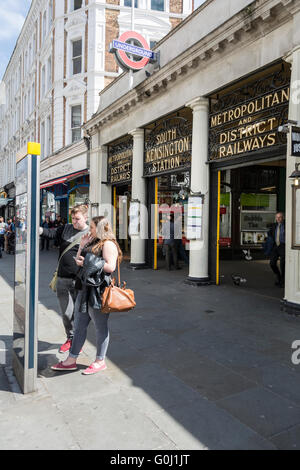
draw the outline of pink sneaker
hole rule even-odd
[[[58,362],[60,363],[51,366],[51,369],[55,371],[73,371],[77,370],[77,365],[78,364],[74,363],[70,365],[64,365],[63,362]]]
[[[104,370],[108,368],[107,367],[104,361],[102,362],[104,363],[100,363],[96,362],[92,363],[89,367],[82,372],[82,374],[87,375],[91,375]]]
[[[67,339],[67,341],[60,347],[59,351],[60,353],[64,353],[70,350],[72,344],[72,340],[71,339]]]

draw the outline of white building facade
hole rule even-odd
[[[106,2],[99,0],[33,0],[28,14],[3,78],[6,89],[6,103],[0,107],[0,188],[12,200],[15,174],[15,154],[28,141],[41,142],[41,187],[53,193],[51,213],[60,212],[60,206],[53,201],[64,201],[64,217],[68,216],[68,207],[88,196],[89,177],[88,147],[84,142],[81,127],[97,110],[99,103],[99,92],[121,73],[108,50],[111,41],[130,28],[131,22],[131,0],[111,0]],[[192,11],[193,4],[192,0],[135,0],[135,30],[143,34],[152,46]],[[57,186],[56,181],[63,178],[64,187]],[[44,203],[45,211],[50,208],[45,198]],[[76,188],[75,192],[70,200],[72,188]]]

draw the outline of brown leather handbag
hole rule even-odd
[[[113,312],[125,312],[129,311],[134,308],[136,304],[134,296],[134,292],[130,289],[126,289],[126,282],[123,282],[123,285],[121,287],[120,274],[119,257],[118,259],[118,285],[116,285],[116,280],[117,279],[113,278],[109,287],[106,287],[102,295],[102,305],[101,312],[105,314]]]

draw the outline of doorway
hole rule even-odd
[[[275,286],[276,279],[269,265],[269,257],[264,254],[263,245],[270,228],[275,221],[276,212],[285,212],[285,196],[286,162],[284,158],[276,161],[233,168],[225,168],[212,172],[212,183],[218,190],[211,188],[211,210],[215,211],[215,221],[211,220],[211,267],[216,284],[229,285],[238,285],[262,294],[277,298],[282,298],[284,293],[282,288]],[[216,263],[213,269],[212,259]]]

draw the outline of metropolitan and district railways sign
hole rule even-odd
[[[161,128],[158,130],[151,133],[145,143],[144,164],[144,176],[151,176],[177,170],[189,168],[191,163],[192,131],[190,123],[182,118],[178,118],[178,123],[169,128]]]
[[[108,162],[107,173],[108,183],[113,184],[118,184],[123,183],[130,182],[132,178],[132,168],[133,146],[133,142],[131,138],[130,140],[124,143],[109,146],[108,151]]]
[[[218,113],[210,115],[210,160],[213,160],[245,154],[256,150],[269,148],[284,143],[277,129],[284,121],[287,117],[290,90],[288,85],[280,89],[261,95],[236,106]]]

